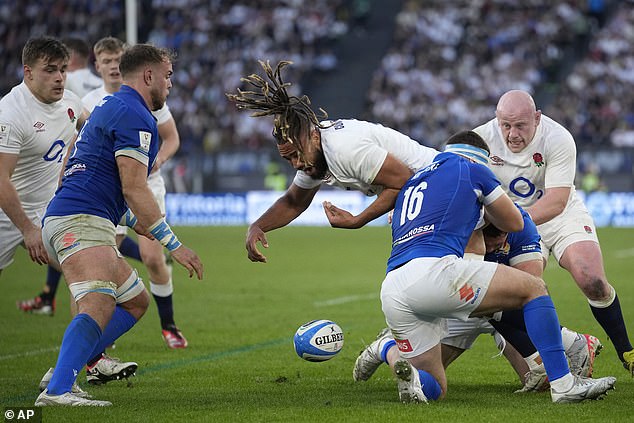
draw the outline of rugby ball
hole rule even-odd
[[[328,360],[335,356],[342,348],[344,341],[343,332],[339,325],[329,320],[314,320],[304,324],[298,328],[294,336],[294,345],[297,355],[302,359],[313,362],[319,362]]]

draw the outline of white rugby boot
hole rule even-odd
[[[59,395],[50,395],[46,389],[40,393],[40,394],[36,400],[34,405],[39,407],[44,406],[111,406],[112,402],[106,401],[96,400],[80,397],[70,392]]]
[[[585,400],[590,400],[599,399],[603,396],[606,395],[608,390],[614,389],[616,378],[611,376],[595,379],[578,376],[574,376],[574,383],[568,391],[562,392],[557,392],[551,385],[551,394],[552,402],[557,403],[574,403],[581,402]]]
[[[406,359],[400,359],[394,363],[394,372],[397,378],[399,395],[401,402],[406,403],[427,403],[427,399],[423,392],[419,377],[418,370],[413,367]]]
[[[104,384],[110,381],[123,379],[134,375],[139,365],[135,362],[122,362],[120,359],[103,354],[101,358],[92,366],[86,367],[87,381],[89,383],[97,385]]]
[[[374,341],[363,350],[361,352],[356,360],[353,370],[353,379],[356,381],[367,381],[375,372],[383,362],[381,358],[381,347],[384,342],[392,338],[389,328],[383,328],[378,334],[375,341]]]
[[[42,378],[39,384],[39,388],[40,392],[44,391],[48,386],[53,374],[54,368],[50,368],[45,374]],[[75,380],[71,388],[71,393],[77,396],[83,398],[90,399],[93,397],[89,393],[80,388]]]
[[[574,375],[586,377],[591,377],[593,372],[593,365],[596,357],[600,352],[603,346],[597,337],[587,334],[577,334],[577,337],[573,343],[565,352],[569,362],[570,372]]]

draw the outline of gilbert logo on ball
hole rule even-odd
[[[330,359],[336,355],[342,348],[344,342],[342,328],[331,320],[314,320],[304,324],[298,328],[294,336],[294,342],[295,350],[299,357],[305,360],[315,362],[325,361]]]

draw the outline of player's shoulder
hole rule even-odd
[[[22,83],[12,88],[0,101],[0,120],[4,123],[17,123],[27,121],[27,117],[31,115],[28,112],[32,107],[35,101],[33,97],[24,83]]]
[[[498,127],[497,118],[493,118],[488,121],[474,128],[473,131],[479,135],[486,141],[492,139],[497,132]]]
[[[573,136],[568,129],[558,122],[548,116],[542,114],[540,120],[540,124],[543,125],[544,135],[548,137],[552,137],[563,138],[574,142]]]
[[[65,88],[64,93],[62,99],[63,102],[70,104],[81,109],[83,106],[81,98],[74,92],[70,90],[66,89]]]

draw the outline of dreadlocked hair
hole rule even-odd
[[[256,110],[251,116],[256,117],[274,115],[274,125],[273,134],[279,144],[290,143],[295,145],[300,154],[303,154],[303,147],[299,140],[309,136],[313,126],[324,129],[328,127],[319,122],[323,119],[329,117],[323,109],[319,109],[321,120],[310,106],[311,102],[308,96],[304,95],[300,97],[288,95],[287,89],[291,84],[282,80],[281,74],[282,68],[294,62],[288,61],[280,61],[274,71],[268,62],[259,61],[269,81],[256,74],[252,74],[245,78],[241,78],[242,81],[254,87],[255,91],[244,91],[238,88],[236,94],[225,94],[229,100],[236,103],[237,109],[247,109]]]

